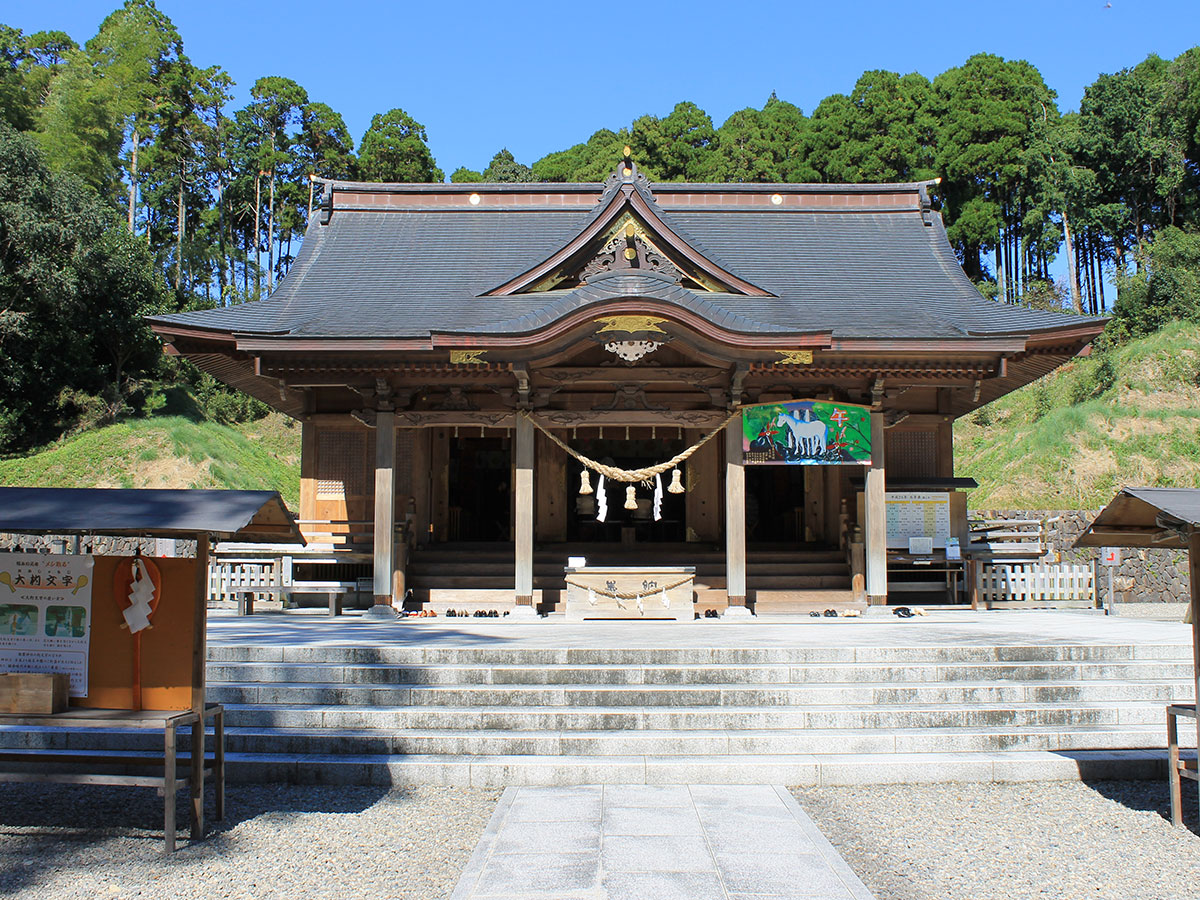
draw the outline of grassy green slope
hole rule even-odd
[[[981,486],[970,495],[972,508],[1098,509],[1123,486],[1200,487],[1200,326],[1178,323],[1105,354],[1074,360],[1048,376],[961,419],[955,426],[956,475],[975,477]]]
[[[239,426],[227,426],[172,416],[133,420],[77,434],[25,456],[0,460],[0,486],[271,489],[278,490],[291,510],[299,509],[300,425],[275,413],[265,419]]]

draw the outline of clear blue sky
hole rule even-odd
[[[220,64],[236,79],[239,106],[257,77],[284,74],[342,113],[357,145],[375,113],[400,106],[426,126],[433,153],[446,174],[463,165],[479,170],[505,145],[525,164],[585,139],[599,127],[620,128],[645,112],[665,116],[678,100],[693,100],[719,124],[737,108],[761,106],[772,90],[809,113],[825,95],[849,91],[862,71],[879,68],[934,76],[981,51],[1031,61],[1058,95],[1061,110],[1076,109],[1084,88],[1099,74],[1134,65],[1152,52],[1170,58],[1200,42],[1200,0],[994,0],[895,0],[684,2],[630,3],[468,2],[412,3],[377,0],[291,0],[158,0],[183,35],[186,53],[199,65]],[[83,44],[118,0],[0,0],[0,21],[27,31],[62,29]]]

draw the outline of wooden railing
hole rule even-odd
[[[276,596],[291,585],[291,557],[257,559],[221,558],[214,553],[210,556],[209,573],[209,599],[223,601],[235,601],[247,592],[255,594],[260,599],[265,596]]]
[[[1052,527],[1059,521],[1059,517],[1043,519],[1014,520],[980,519],[970,521],[970,553],[978,559],[1035,560],[1045,556],[1050,551],[1050,534]]]
[[[358,583],[334,578],[321,578],[298,581],[293,576],[295,564],[313,564],[309,568],[326,564],[350,563],[369,564],[372,559],[373,532],[363,527],[372,525],[370,521],[299,520],[307,544],[248,544],[232,542],[219,543],[210,555],[208,583],[210,600],[237,601],[252,593],[254,600],[277,598],[294,593],[341,594],[358,590]],[[396,529],[397,563],[402,571],[405,559],[406,523],[398,523]]]
[[[986,603],[987,607],[1038,606],[1053,606],[1094,607],[1096,603],[1096,587],[1093,567],[1089,565],[1035,562],[1025,563],[977,564],[975,589],[978,602]]]

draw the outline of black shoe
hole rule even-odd
[[[810,617],[813,617],[820,618],[822,614],[814,610],[809,613]]]
[[[831,609],[826,609],[823,614],[824,617],[831,618],[836,618],[838,614],[835,610]]]
[[[914,615],[913,611],[909,608],[905,606],[901,606],[894,610],[894,615],[901,618],[912,618]]]

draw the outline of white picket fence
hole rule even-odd
[[[1068,563],[1038,563],[981,564],[976,567],[976,588],[978,600],[990,607],[1023,605],[1040,606],[1096,606],[1095,572],[1092,566]]]
[[[279,559],[214,559],[209,564],[209,599],[233,602],[246,592],[254,592],[259,600],[278,596],[281,588],[291,584],[291,558]]]

